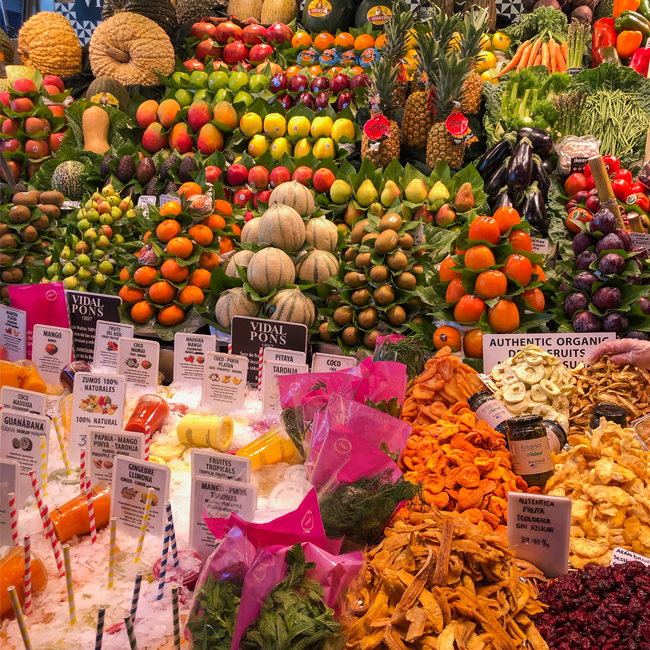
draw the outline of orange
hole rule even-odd
[[[297,65],[293,65],[295,66],[291,66],[285,71],[285,75],[286,73],[288,79],[290,79],[294,76],[299,73],[302,68]]]
[[[458,330],[450,326],[443,326],[436,329],[433,336],[433,344],[436,350],[439,350],[446,346],[449,346],[453,352],[459,351],[461,347],[461,336]]]
[[[357,65],[350,68],[350,72],[354,75],[356,75],[360,74],[364,72],[364,69],[360,66]]]
[[[461,278],[454,278],[449,284],[446,291],[446,296],[445,298],[447,303],[455,303],[459,301],[461,297],[467,294],[463,286]]]
[[[505,294],[507,290],[507,279],[501,271],[484,271],[476,278],[475,288],[475,292],[484,299],[491,299],[496,298]]]
[[[304,49],[310,47],[312,43],[312,39],[310,35],[306,32],[302,31],[297,31],[294,35],[291,41],[291,45],[295,48]]]
[[[228,237],[220,237],[220,253],[223,254],[230,252],[234,250],[234,245],[232,239]]]
[[[317,76],[321,75],[323,71],[321,67],[318,65],[313,65],[308,68],[308,72],[313,76]]]
[[[193,251],[193,245],[191,240],[185,237],[174,237],[167,245],[166,252],[169,254],[175,255],[182,259],[186,259],[192,255]]]
[[[508,241],[512,244],[514,254],[522,251],[527,252],[532,252],[532,241],[528,233],[522,230],[514,230],[508,237]]]
[[[224,200],[216,199],[214,202],[214,212],[215,212],[224,216],[232,216],[233,210],[231,204]]]
[[[240,236],[241,234],[241,230],[240,226],[236,224],[232,224],[231,227],[231,228],[233,232],[236,236]]]
[[[521,296],[522,298],[532,310],[540,312],[544,311],[545,303],[545,297],[540,289],[533,289],[522,292]]]
[[[536,281],[546,281],[546,277],[544,272],[541,266],[537,264],[533,264],[535,265],[532,265],[532,275],[537,275]]]
[[[496,264],[494,256],[490,248],[484,245],[477,245],[468,249],[464,256],[465,266],[474,270],[481,271]]]
[[[210,228],[207,225],[199,224],[192,227],[188,230],[188,234],[193,238],[195,242],[202,246],[206,247],[210,245],[214,240],[214,236]]]
[[[217,254],[206,251],[203,251],[200,256],[199,261],[199,266],[204,269],[208,269],[211,270],[219,266],[219,258]]]
[[[134,280],[138,285],[143,286],[150,286],[153,282],[158,272],[157,268],[149,266],[144,266],[137,269],[134,274]]]
[[[209,216],[204,218],[200,223],[206,226],[212,230],[222,230],[225,228],[226,224],[224,217],[218,214],[213,214]]]
[[[520,216],[516,209],[509,207],[500,207],[494,212],[493,217],[497,222],[499,226],[501,235],[505,234],[508,230],[521,221]]]
[[[515,331],[519,326],[520,322],[519,311],[514,303],[505,299],[501,299],[496,305],[488,310],[488,321],[493,330],[499,333],[506,333]]]
[[[467,295],[462,297],[456,305],[454,311],[454,320],[459,323],[468,324],[474,324],[478,322],[486,308],[486,306],[482,299],[473,295]]]
[[[375,42],[373,37],[369,34],[359,34],[354,41],[354,51],[362,51],[368,48],[372,48]]]
[[[136,303],[144,298],[145,292],[143,289],[137,289],[127,286],[123,286],[120,290],[118,296],[126,303]]]
[[[163,308],[157,313],[157,319],[163,326],[173,326],[182,322],[185,317],[183,310],[178,305],[170,305]]]
[[[172,215],[176,216],[180,214],[182,210],[181,206],[178,202],[174,201],[168,201],[161,207],[159,212],[160,216],[165,216]]]
[[[146,245],[148,239],[151,234],[151,231],[148,231],[144,234],[143,241]]]
[[[314,47],[317,51],[321,52],[326,49],[333,47],[335,41],[334,37],[328,32],[322,32],[315,37],[314,42]]]
[[[461,274],[450,269],[456,265],[451,255],[443,260],[440,266],[439,275],[440,282],[445,282],[453,280],[461,277]]]
[[[150,304],[145,300],[143,300],[134,304],[131,310],[131,316],[132,320],[139,324],[144,324],[150,319],[153,314],[153,310]]]
[[[178,301],[182,303],[187,305],[192,304],[200,305],[203,303],[204,299],[203,291],[198,287],[192,285],[188,285],[181,290],[178,296]]]
[[[385,33],[382,33],[375,41],[374,45],[377,49],[381,49],[383,47],[387,44],[387,38]]]
[[[334,42],[335,46],[344,50],[348,50],[353,48],[354,44],[354,38],[352,34],[348,32],[342,32],[336,36]]]
[[[119,275],[119,279],[124,282],[130,279],[132,279],[131,278],[130,274],[126,268],[122,268],[120,271]]]
[[[160,269],[162,277],[173,282],[180,283],[185,281],[189,274],[189,268],[182,266],[181,267],[175,259],[168,259],[163,264]]]
[[[463,346],[466,356],[473,358],[482,358],[483,354],[483,332],[478,327],[467,332],[464,337]]]
[[[493,245],[497,245],[501,236],[499,225],[496,220],[491,217],[483,216],[478,216],[470,225],[468,236],[470,240],[483,240]]]
[[[179,196],[185,196],[186,200],[194,196],[202,194],[202,190],[199,184],[195,182],[186,182],[181,185],[178,190]]]
[[[167,219],[159,224],[156,229],[156,236],[162,243],[166,243],[181,233],[181,225],[176,221],[171,219]]]
[[[160,281],[153,284],[149,289],[149,298],[154,302],[158,304],[166,304],[172,302],[176,295],[176,289],[166,281]]]
[[[332,77],[333,77],[342,72],[343,68],[339,66],[334,66],[328,70],[328,74]]]
[[[502,270],[506,275],[520,283],[522,287],[526,287],[530,283],[532,274],[532,266],[530,261],[522,255],[516,254],[512,254],[508,258]],[[503,330],[507,332],[512,330]]]
[[[198,287],[198,288],[206,291],[210,289],[210,284],[211,274],[208,270],[204,269],[198,269],[189,276],[188,282],[189,285]]]

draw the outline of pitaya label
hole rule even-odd
[[[309,372],[309,368],[307,364],[282,363],[281,362],[263,361],[262,388],[262,412],[264,415],[273,414],[280,415],[282,410],[281,404],[279,387],[277,377],[280,375],[295,375]]]
[[[33,327],[32,359],[42,379],[48,384],[59,384],[59,376],[64,367],[72,361],[72,329],[55,327],[38,324]]]
[[[94,344],[94,352],[92,366],[97,370],[112,371],[116,371],[118,366],[118,346],[120,338],[125,337],[133,337],[134,331],[134,326],[132,325],[100,320],[96,324],[96,332]]]
[[[206,353],[215,351],[216,343],[214,336],[182,333],[178,331],[174,338],[174,363],[173,378],[174,382],[180,382],[197,386],[201,386],[203,382]]]
[[[308,6],[308,12],[311,16],[316,17],[321,17],[326,16],[332,11],[332,6],[329,0],[311,0]]]
[[[364,134],[371,140],[380,140],[388,136],[390,132],[390,121],[383,115],[378,115],[369,119],[364,126]]]
[[[126,337],[121,337],[118,346],[118,372],[126,377],[128,383],[133,387],[144,388],[155,392],[158,384],[158,377],[160,346],[158,342]]]
[[[378,5],[371,8],[367,13],[366,17],[368,21],[374,25],[383,25],[387,23],[392,17],[392,10],[388,6]]]

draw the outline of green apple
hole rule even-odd
[[[189,106],[192,102],[193,98],[191,93],[187,90],[183,88],[180,89],[175,92],[175,98],[179,105],[183,108]]]
[[[228,74],[222,70],[217,70],[212,73],[209,77],[208,84],[208,89],[213,92],[215,92],[220,89],[228,86],[229,80]]]
[[[204,89],[200,89],[202,90],[199,90],[194,94],[193,101],[198,101],[202,100],[204,101],[208,101],[208,94],[206,90]]]
[[[246,107],[250,107],[254,100],[251,94],[241,89],[235,96],[233,100],[233,104],[244,103]]]

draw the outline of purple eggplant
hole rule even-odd
[[[545,201],[539,188],[537,182],[533,182],[531,186],[526,190],[523,202],[521,214],[536,231],[545,236],[548,231],[548,220],[546,212]]]
[[[507,187],[503,187],[497,196],[493,206],[493,212],[502,207],[508,207],[515,208],[515,204],[512,196]]]
[[[485,182],[488,180],[511,153],[516,139],[513,133],[509,133],[504,135],[502,139],[489,149],[485,153],[476,165],[476,169]]]
[[[531,185],[533,178],[533,150],[531,142],[528,138],[523,138],[517,144],[511,158],[510,156],[506,177],[506,183],[509,189],[513,192],[521,192]]]
[[[533,180],[537,182],[540,190],[545,200],[547,200],[550,187],[550,178],[546,170],[543,165],[540,157],[536,155],[533,155]]]
[[[544,158],[550,155],[553,151],[553,140],[549,133],[543,130],[530,127],[522,127],[517,132],[517,137],[519,141],[525,138],[529,140],[535,153]]]
[[[499,192],[506,182],[508,166],[510,158],[506,158],[492,175],[485,185],[484,190],[489,197],[496,197]]]

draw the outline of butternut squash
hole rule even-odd
[[[82,127],[84,139],[84,149],[99,154],[103,154],[111,148],[108,142],[109,124],[109,117],[107,112],[98,106],[92,106],[84,111],[82,118]]]

